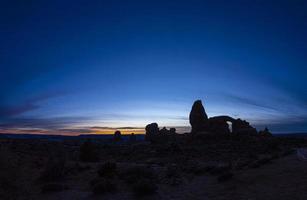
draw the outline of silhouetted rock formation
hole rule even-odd
[[[202,104],[201,100],[196,100],[193,105],[189,116],[189,120],[192,127],[192,132],[198,132],[203,131],[204,127],[204,126],[207,122],[208,121],[208,117]]]
[[[207,124],[205,126],[205,131],[210,132],[226,134],[228,134],[230,133],[229,126],[227,122],[232,122],[233,120],[233,119],[227,116],[218,116],[220,117],[215,117],[209,118]]]
[[[155,138],[159,132],[158,124],[156,123],[150,123],[152,124],[148,124],[145,128],[146,133],[145,138],[145,140],[150,141],[156,140],[155,139]]]
[[[116,132],[115,130],[114,137],[114,141],[118,141],[116,142],[121,141],[121,132],[117,130]]]
[[[250,123],[244,120],[241,120],[240,118],[232,122],[232,129],[233,133],[240,134],[249,134],[253,135],[257,134],[257,130],[249,124]]]
[[[264,130],[259,131],[259,135],[264,136],[272,136],[272,134],[266,126]]]
[[[176,128],[170,128],[170,132],[169,130],[170,134],[176,134]]]
[[[201,100],[196,100],[198,101],[195,101],[192,107],[189,117],[190,123],[192,127],[192,133],[210,133],[227,134],[231,133],[228,123],[232,123],[232,133],[237,134],[257,134],[257,130],[253,127],[247,121],[239,119],[235,119],[231,117],[227,116],[217,116],[209,118],[208,117],[202,104]]]
[[[176,135],[176,129],[171,127],[169,131],[166,127],[164,127],[161,129],[160,130],[157,123],[150,123],[152,124],[148,124],[145,128],[146,131],[145,140],[148,141],[155,143],[167,142],[171,139],[175,137],[172,137]]]
[[[165,135],[169,133],[169,130],[166,129],[166,127],[164,127],[158,132],[161,134]]]

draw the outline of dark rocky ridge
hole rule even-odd
[[[267,128],[263,131],[257,132],[256,128],[252,127],[249,122],[246,121],[239,118],[235,119],[229,116],[216,116],[208,118],[207,114],[201,100],[196,100],[193,104],[191,111],[189,115],[189,119],[192,129],[191,133],[187,134],[191,136],[196,135],[212,134],[223,135],[241,135],[270,136],[272,135]],[[167,130],[165,127],[160,130],[157,123],[152,123],[147,125],[145,129],[146,133],[145,140],[153,142],[163,142],[167,141],[176,137],[176,131],[173,129]],[[229,123],[233,124],[232,125],[232,131],[229,127]]]

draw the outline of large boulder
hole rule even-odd
[[[114,132],[114,141],[119,142],[117,141],[121,141],[121,132],[118,130]]]
[[[259,130],[259,135],[267,137],[270,136],[272,136],[272,134],[266,126],[265,129],[260,131]]]
[[[199,132],[204,131],[204,127],[208,120],[208,117],[202,104],[201,100],[196,100],[193,105],[189,116],[189,120],[192,127],[192,133],[196,133]]]
[[[145,128],[146,132],[145,139],[146,141],[150,141],[152,143],[166,143],[171,141],[174,140],[177,134],[176,133],[176,129],[174,128],[166,129],[168,128],[164,127],[161,129],[160,130],[157,123],[150,123],[152,124],[148,124]]]
[[[170,132],[169,130],[170,134],[174,135],[175,133],[176,135],[176,128],[170,128]]]
[[[155,140],[155,139],[159,133],[159,128],[157,123],[150,123],[152,124],[148,124],[145,128],[146,133],[145,138],[146,141],[151,141]]]
[[[232,126],[232,132],[236,134],[242,134],[255,135],[257,134],[257,130],[253,127],[250,124],[250,123],[244,120],[241,120],[240,118],[233,121]]]

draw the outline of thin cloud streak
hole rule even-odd
[[[27,100],[19,104],[15,105],[0,105],[0,119],[3,119],[18,116],[22,114],[26,113],[30,111],[36,110],[41,108],[42,106],[37,104],[49,99],[59,97],[68,94],[67,92],[59,91],[56,92],[53,92],[42,94]]]

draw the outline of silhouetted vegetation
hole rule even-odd
[[[42,185],[41,190],[42,193],[46,193],[57,192],[62,191],[66,189],[68,189],[68,187],[64,185],[57,183],[49,183]]]
[[[154,175],[154,173],[151,168],[146,167],[142,166],[132,166],[134,167],[129,167],[122,172],[121,171],[120,178],[121,178],[126,181],[126,182],[130,184],[135,182],[141,179],[147,179],[151,180],[155,178]]]
[[[136,182],[132,184],[133,191],[136,196],[141,196],[150,195],[155,193],[157,189],[157,187],[155,183],[149,179],[142,178],[138,180],[136,180]]]
[[[87,141],[85,141],[80,147],[80,160],[84,162],[97,162],[99,159],[99,155],[97,151],[97,147],[94,143],[89,140]]]
[[[118,142],[121,141],[122,137],[121,139],[121,132],[117,130],[116,132],[115,130],[114,137],[114,141]]]
[[[226,172],[218,176],[218,180],[219,182],[223,182],[228,181],[233,178],[233,173],[228,171],[229,172]]]
[[[39,179],[42,181],[56,181],[64,178],[66,174],[66,160],[62,158],[63,159],[60,159],[50,158],[42,172]]]
[[[10,151],[6,149],[0,148],[0,199],[26,199],[26,196],[22,197],[22,193],[24,193],[24,189],[20,184],[19,180],[20,181],[21,177],[20,176],[21,174],[19,166],[15,164],[13,159],[15,155],[13,155]]]
[[[92,192],[97,195],[100,194],[110,193],[113,192],[117,191],[117,186],[112,180],[106,179],[102,178],[104,179],[97,179],[95,183],[94,181],[92,184]]]
[[[103,164],[99,167],[99,168],[97,172],[100,177],[111,177],[115,176],[117,171],[117,167],[116,163],[112,162],[107,162]]]

